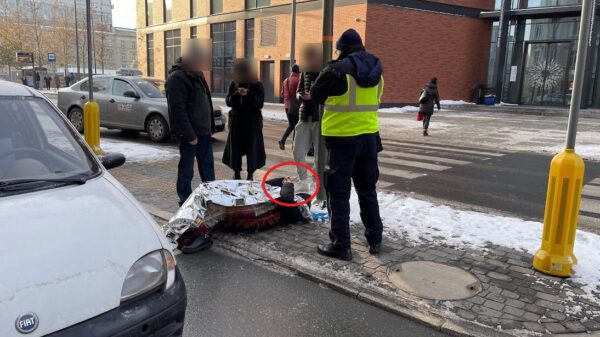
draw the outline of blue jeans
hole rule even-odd
[[[197,162],[201,179],[204,182],[215,180],[214,163],[211,135],[200,135],[196,137],[198,141],[197,145],[193,145],[180,136],[179,148],[180,154],[180,158],[178,166],[178,174],[176,186],[180,206],[192,193],[191,183],[194,175],[194,158]]]
[[[350,248],[350,207],[351,181],[353,181],[359,201],[360,216],[364,226],[366,239],[370,245],[381,243],[382,239],[383,226],[380,216],[376,187],[379,175],[377,155],[378,151],[378,143],[376,134],[365,134],[360,136],[350,137],[325,137],[326,146],[328,151],[327,167],[325,173],[325,185],[327,194],[331,225],[329,235],[333,245],[343,249]]]

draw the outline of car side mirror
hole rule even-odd
[[[108,170],[122,166],[126,161],[126,158],[123,154],[119,153],[109,153],[99,156],[99,158],[103,166]]]
[[[137,93],[131,90],[130,90],[123,92],[123,96],[126,97],[137,99],[141,98],[140,97]]]

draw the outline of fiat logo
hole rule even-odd
[[[32,312],[27,312],[18,316],[15,323],[16,328],[20,333],[27,334],[31,333],[37,329],[38,325],[38,318],[36,314]]]

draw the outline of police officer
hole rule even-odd
[[[342,34],[336,44],[336,48],[339,53],[338,59],[329,63],[317,79],[310,92],[311,98],[324,106],[324,113],[321,124],[321,132],[324,137],[328,155],[325,176],[325,186],[327,191],[331,226],[329,234],[332,243],[318,246],[318,252],[323,255],[344,260],[351,260],[349,219],[350,209],[351,181],[353,181],[359,200],[361,218],[365,228],[365,235],[370,246],[369,253],[380,254],[383,228],[379,210],[376,188],[379,173],[377,159],[377,154],[380,149],[378,110],[383,88],[382,66],[378,58],[366,51],[360,36],[355,30],[349,29]]]

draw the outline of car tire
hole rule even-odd
[[[149,136],[152,141],[157,142],[166,142],[170,137],[170,131],[169,126],[166,120],[161,116],[157,114],[154,114],[147,119],[145,129]]]
[[[69,110],[68,117],[69,120],[77,130],[80,134],[84,132],[84,117],[83,110],[78,107],[74,107]]]

